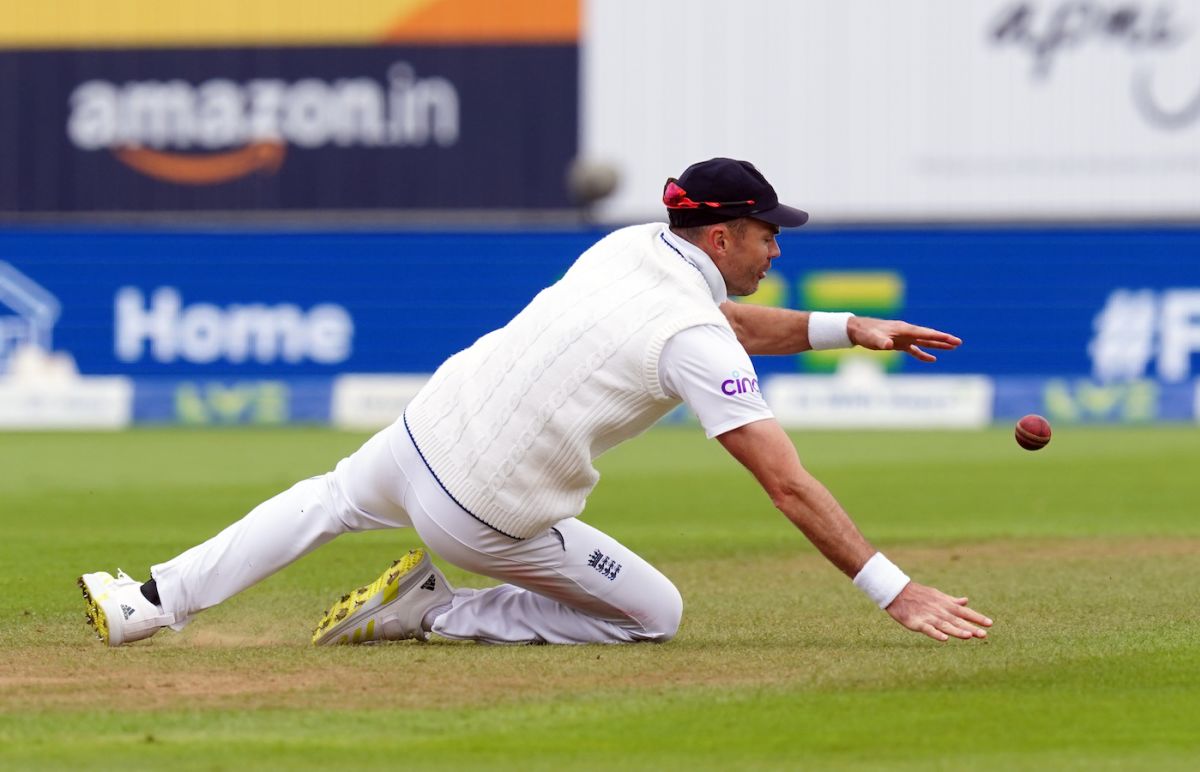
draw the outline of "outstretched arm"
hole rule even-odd
[[[855,578],[876,552],[829,491],[803,468],[793,444],[777,421],[770,419],[747,424],[717,436],[724,448],[753,474],[778,509],[795,524],[828,560],[849,577]],[[992,621],[967,606],[967,597],[956,598],[929,587],[909,581],[885,609],[891,616],[907,628],[944,642],[951,636],[966,639],[986,636],[985,628]]]
[[[752,355],[788,355],[810,350],[809,323],[812,312],[762,306],[728,301],[720,306],[743,347]],[[851,316],[848,321],[846,330],[850,344],[874,350],[902,350],[920,361],[931,362],[937,359],[924,349],[952,350],[962,344],[958,337],[931,328],[916,326],[900,320],[883,320],[867,317]]]

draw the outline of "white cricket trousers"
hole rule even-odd
[[[329,473],[302,481],[262,504],[211,539],[151,569],[165,611],[174,617],[177,631],[193,616],[258,582],[342,533],[412,526],[430,551],[460,568],[505,582],[487,589],[456,589],[451,606],[432,621],[432,632],[448,638],[499,643],[570,643],[666,641],[675,635],[682,613],[682,597],[669,579],[642,558],[606,534],[574,518],[563,520],[540,535],[522,540],[503,535],[478,520],[454,502],[422,460],[401,419],[373,437]]]

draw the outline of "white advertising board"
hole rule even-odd
[[[355,374],[339,376],[334,381],[331,410],[331,423],[338,428],[354,430],[373,430],[385,427],[400,417],[405,407],[428,380],[430,375]]]
[[[768,176],[784,201],[811,210],[814,223],[854,220],[1105,219],[1200,218],[1200,1],[1180,0],[769,0],[732,4],[718,0],[589,0],[584,7],[582,156],[614,165],[621,181],[616,193],[597,208],[597,216],[613,222],[662,219],[662,183],[694,161],[721,155],[751,160]]]
[[[0,428],[20,430],[33,429],[83,429],[114,430],[126,428],[131,424],[133,392],[132,382],[126,377],[76,377],[72,379],[36,381],[3,376],[0,380]]]
[[[778,375],[768,379],[763,389],[764,397],[782,425],[789,428],[942,429],[974,429],[986,427],[992,420],[994,386],[989,378],[982,376],[880,376],[849,375],[823,376]]]

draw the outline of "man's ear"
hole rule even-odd
[[[729,229],[723,224],[719,223],[710,228],[707,234],[708,245],[712,248],[714,256],[719,255],[723,256],[728,248],[730,235]]]

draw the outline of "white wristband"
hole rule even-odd
[[[881,608],[887,608],[909,582],[910,578],[880,552],[876,552],[864,565],[853,580],[853,584],[859,588]]]
[[[852,346],[848,333],[848,319],[854,315],[848,312],[820,312],[815,311],[809,313],[808,326],[808,337],[811,350],[822,350],[848,348]]]

